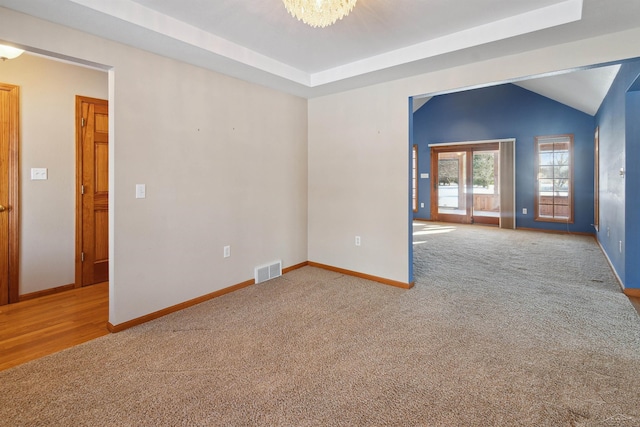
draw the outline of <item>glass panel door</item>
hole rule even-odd
[[[499,166],[499,150],[489,150],[485,151],[473,150],[473,185],[472,189],[473,197],[473,218],[474,222],[498,224],[500,215]]]
[[[461,151],[459,152],[444,152],[438,153],[438,213],[448,215],[467,215],[467,193],[466,189],[467,173],[467,151]]]

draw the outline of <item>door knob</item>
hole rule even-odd
[[[4,206],[0,205],[0,212],[4,212],[6,209]]]

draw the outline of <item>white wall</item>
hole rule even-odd
[[[0,15],[0,39],[20,43],[31,47],[111,66],[110,77],[110,170],[111,174],[110,211],[114,225],[111,238],[110,322],[115,325],[179,303],[253,278],[253,267],[280,258],[285,267],[307,261],[307,104],[305,100],[85,34],[2,8]],[[147,199],[134,199],[136,183],[147,184]],[[223,259],[224,245],[231,245],[231,258]]]
[[[51,288],[75,283],[75,118],[75,96],[80,95],[106,99],[108,95],[107,73],[27,54],[0,63],[0,81],[20,86],[20,118],[21,122],[20,181],[20,295]],[[34,167],[48,168],[48,179],[44,181],[31,181],[30,169]]]

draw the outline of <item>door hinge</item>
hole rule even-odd
[[[81,194],[84,195],[85,193],[85,189],[84,185],[81,185]]]
[[[85,256],[84,252],[81,252],[81,262],[84,262],[85,260]]]
[[[85,119],[83,116],[81,119],[81,127],[85,127]]]

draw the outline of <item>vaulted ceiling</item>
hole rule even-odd
[[[2,6],[90,33],[304,97],[312,97],[519,52],[573,41],[637,27],[640,16],[640,0],[360,0],[350,15],[328,28],[311,28],[288,14],[280,0],[1,0]],[[614,71],[592,70],[583,75],[569,74],[556,76],[546,82],[542,79],[526,82],[523,86],[592,114],[597,100],[590,99],[607,88]]]

